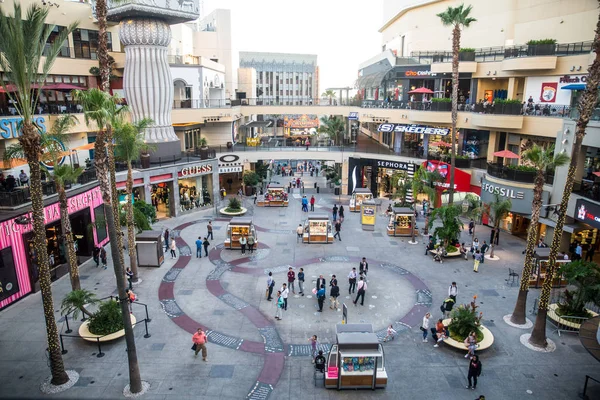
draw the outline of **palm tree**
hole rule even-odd
[[[434,237],[443,240],[443,245],[445,249],[450,243],[450,241],[458,240],[460,232],[463,228],[463,225],[459,217],[461,213],[461,208],[456,205],[447,205],[434,209],[431,214],[431,219],[428,223],[428,228],[431,229],[435,220],[439,218],[441,222],[441,225],[436,227],[434,231]]]
[[[149,145],[144,142],[143,130],[154,122],[150,119],[143,119],[134,124],[130,123],[119,123],[114,126],[114,135],[117,145],[115,149],[117,158],[127,163],[128,168],[126,190],[127,197],[126,206],[128,236],[130,265],[133,275],[131,279],[133,283],[138,281],[138,269],[135,242],[134,210],[132,198],[133,186],[132,161],[139,159],[141,153],[155,149],[155,146]]]
[[[556,222],[546,274],[540,297],[538,312],[529,343],[536,346],[543,347],[547,346],[546,335],[546,317],[554,275],[556,271],[556,260],[561,242],[563,228],[567,213],[567,207],[572,190],[583,139],[590,118],[598,100],[598,87],[600,83],[600,14],[593,43],[595,58],[588,70],[587,85],[580,99],[578,106],[579,115],[571,157],[564,189],[560,205],[558,209],[558,218]]]
[[[401,200],[401,206],[403,207],[407,206],[407,201],[408,193],[412,188],[412,181],[408,179],[406,172],[402,171],[393,174],[390,179],[391,183],[389,190],[389,192],[392,192],[392,189],[396,189],[395,193],[394,193],[392,198],[397,198]]]
[[[46,52],[46,45],[55,26],[47,23],[48,8],[33,3],[28,9],[24,20],[20,4],[15,1],[13,16],[7,15],[0,7],[0,67],[4,72],[4,77],[8,80],[0,80],[0,84],[5,90],[7,84],[13,85],[16,90],[13,94],[6,90],[8,95],[22,120],[21,129],[22,134],[18,139],[30,169],[31,219],[33,226],[33,241],[39,267],[39,276],[47,335],[50,364],[53,385],[61,385],[69,381],[63,362],[54,313],[44,219],[44,209],[41,178],[40,156],[42,152],[40,132],[40,128],[34,124],[33,119],[40,93],[38,88],[42,86],[59,53],[62,45],[78,24],[72,24],[59,32]]]
[[[491,210],[490,218],[493,222],[497,237],[499,234],[499,228],[500,222],[510,211],[512,207],[512,201],[509,199],[501,199],[499,194],[495,194],[495,198],[493,202],[490,203],[490,212]],[[494,251],[495,247],[494,242],[490,243],[491,250],[490,254],[490,258],[494,258]]]
[[[554,146],[544,149],[535,143],[532,148],[528,150],[522,155],[522,159],[532,165],[537,170],[535,178],[534,195],[531,218],[527,237],[524,267],[521,276],[521,281],[517,301],[511,319],[512,323],[522,325],[526,323],[526,304],[529,285],[529,281],[533,268],[535,247],[538,234],[538,223],[542,206],[542,202],[543,186],[545,182],[545,174],[548,169],[552,170],[556,168],[564,165],[568,162],[569,158],[565,153],[554,154]]]
[[[83,108],[85,120],[88,126],[93,124],[99,130],[96,139],[94,160],[103,200],[105,217],[110,239],[111,252],[123,319],[129,365],[130,389],[131,393],[139,393],[142,389],[142,384],[137,356],[136,346],[128,308],[124,274],[121,240],[121,236],[117,228],[111,194],[111,186],[108,167],[109,159],[106,142],[107,138],[112,136],[112,127],[117,124],[122,116],[122,108],[117,107],[119,98],[95,88],[84,91],[74,91],[74,98],[79,101]]]
[[[332,103],[332,99],[336,97],[336,94],[334,90],[328,89],[322,95],[323,97],[327,97],[329,100],[329,105],[333,104]]]
[[[438,200],[437,191],[435,188],[435,182],[441,182],[445,179],[437,171],[429,172],[424,166],[420,166],[415,172],[412,183],[413,200],[416,205],[416,198],[418,194],[424,194],[428,197],[429,205],[429,210],[424,212],[425,216],[424,234],[427,235],[429,232],[429,218],[430,210],[439,207]]]
[[[96,12],[96,17],[98,24],[98,43],[97,54],[99,62],[99,68],[101,85],[101,89],[106,92],[109,92],[110,86],[111,58],[108,53],[107,36],[107,15],[108,9],[106,0],[95,0]]]
[[[92,317],[92,313],[87,310],[84,306],[96,303],[98,300],[94,293],[84,289],[78,289],[70,292],[64,297],[61,303],[61,314],[64,315],[72,313],[74,318],[78,318],[80,310],[84,316]]]
[[[467,217],[475,221],[475,224],[472,231],[472,237],[475,237],[475,232],[477,223],[482,213],[481,201],[478,197],[470,193],[465,195],[465,200],[468,204],[468,208],[466,213]]]
[[[461,28],[468,28],[476,19],[469,16],[473,6],[464,7],[464,3],[457,7],[448,7],[444,12],[437,14],[444,26],[450,26],[453,28],[452,33],[452,93],[451,98],[452,102],[451,115],[452,120],[451,141],[451,162],[449,200],[449,205],[453,204],[454,188],[454,175],[455,167],[457,122],[458,100],[459,66],[459,56],[461,33]]]
[[[334,140],[335,143],[339,144],[340,135],[343,135],[345,128],[344,121],[340,118],[333,116],[327,117],[325,116],[321,118],[321,125],[319,128],[319,132],[329,134],[330,139]]]

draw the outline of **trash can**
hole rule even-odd
[[[334,194],[336,195],[340,195],[340,189],[339,187],[335,187],[334,190]]]

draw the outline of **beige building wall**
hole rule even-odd
[[[238,68],[238,92],[246,93],[246,98],[252,98],[256,97],[256,82],[257,76],[255,68]]]

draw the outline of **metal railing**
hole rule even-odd
[[[534,183],[536,172],[534,171],[524,171],[510,168],[501,164],[487,163],[487,173],[492,176],[497,178],[526,183]],[[547,171],[545,175],[545,183],[552,185],[554,178],[554,173]]]
[[[599,384],[600,384],[600,381],[588,375],[586,375],[583,392],[580,395],[580,397],[584,400],[591,400],[592,398],[588,396],[587,392],[588,390],[588,384],[589,380],[591,380]],[[595,391],[594,391],[595,393],[597,392]]]

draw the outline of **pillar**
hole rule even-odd
[[[148,117],[153,120],[153,124],[145,130],[145,141],[156,146],[156,150],[151,154],[150,161],[154,162],[177,159],[181,159],[181,151],[180,142],[175,134],[172,124],[171,115],[174,93],[173,83],[167,57],[169,45],[171,38],[171,32],[169,24],[160,20],[145,18],[134,18],[121,21],[119,35],[125,49],[126,58],[124,74],[124,88],[134,123]]]
[[[517,97],[516,94],[518,87],[518,83],[515,77],[510,77],[508,83],[507,95],[507,99],[514,99]]]

